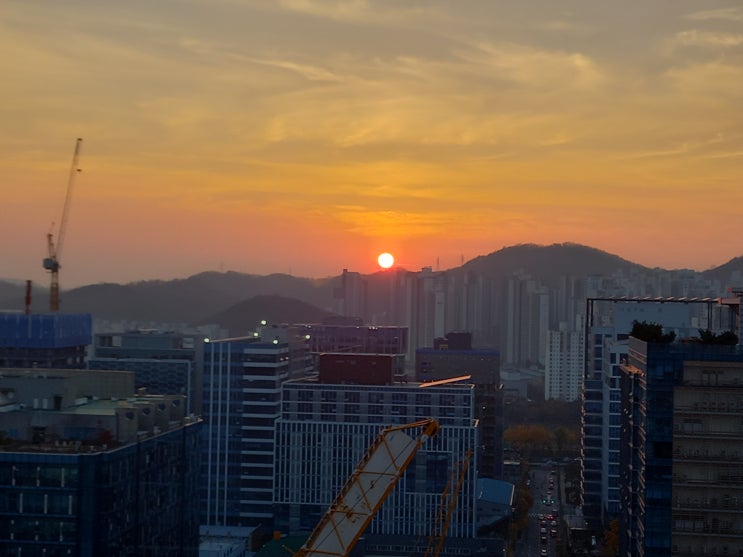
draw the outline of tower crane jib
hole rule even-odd
[[[48,257],[43,260],[43,267],[50,272],[51,277],[50,292],[50,311],[55,312],[59,310],[59,274],[61,253],[66,230],[71,199],[76,175],[81,171],[78,165],[82,142],[82,138],[77,138],[71,166],[68,177],[66,193],[63,208],[62,215],[59,226],[57,230],[57,238],[55,243],[53,230],[47,234],[47,239]]]

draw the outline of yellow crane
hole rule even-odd
[[[374,441],[303,546],[295,553],[293,557],[347,557],[424,442],[438,433],[439,423],[433,418],[383,429]],[[410,435],[417,429],[417,435]]]
[[[55,244],[53,229],[47,235],[48,257],[43,260],[43,268],[50,272],[51,277],[50,292],[50,312],[57,312],[59,309],[59,278],[60,260],[69,211],[71,197],[76,176],[81,170],[78,166],[78,162],[81,148],[82,138],[77,138],[67,184],[67,188],[62,215],[59,226],[57,230],[57,238]]]
[[[461,491],[470,461],[474,452],[470,449],[465,456],[463,460],[455,463],[448,482],[441,496],[441,501],[435,525],[429,537],[427,547],[424,553],[424,557],[438,557],[442,551],[453,513],[455,509],[458,497]]]

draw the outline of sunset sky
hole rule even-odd
[[[61,289],[98,282],[177,278],[208,270],[321,277],[339,274],[343,268],[372,273],[378,252],[391,251],[404,268],[449,267],[516,243],[583,243],[648,266],[706,269],[743,254],[743,2],[708,0],[599,1],[595,0],[126,0],[3,0],[0,10],[0,171],[3,195],[0,223],[0,277],[49,282],[40,263],[46,254],[46,233],[60,220],[76,136],[84,139],[61,261]]]

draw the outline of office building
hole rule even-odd
[[[405,375],[406,355],[408,351],[408,327],[388,326],[370,326],[313,324],[307,326],[307,332],[310,336],[309,346],[316,364],[320,355],[326,353],[386,354],[396,356],[396,375]]]
[[[161,331],[154,329],[138,329],[119,333],[98,333],[94,335],[93,354],[88,363],[89,369],[131,371],[135,373],[135,388],[145,388],[150,394],[183,394],[186,398],[187,412],[201,414],[202,398],[203,335],[193,334],[183,334],[171,331]]]
[[[620,441],[620,494],[621,498],[620,555],[624,557],[667,557],[682,552],[687,555],[713,555],[716,548],[720,555],[736,555],[743,547],[738,509],[725,508],[725,494],[730,503],[740,485],[741,467],[734,454],[741,444],[740,421],[737,406],[740,391],[735,382],[743,365],[743,351],[740,346],[725,346],[695,342],[647,342],[631,337],[629,341],[628,363],[621,366],[622,415]],[[727,405],[734,403],[733,410]]]
[[[90,314],[25,314],[14,312],[0,312],[0,368],[42,368],[65,369],[82,369],[86,367],[86,348],[91,343],[92,327],[92,318]]]
[[[85,370],[55,370],[6,369],[0,384],[0,428],[4,436],[0,449],[0,545],[4,555],[42,556],[196,556],[198,549],[198,513],[194,502],[197,496],[200,421],[185,416],[183,396],[140,396],[135,394],[133,374],[126,372],[93,372]]]
[[[311,370],[311,360],[308,348],[309,336],[303,326],[264,326],[255,332],[255,336],[210,340],[204,344],[204,387],[203,414],[205,422],[202,466],[201,497],[202,525],[262,527],[271,531],[273,518],[274,423],[280,414],[281,384],[289,379],[305,377]]]
[[[621,509],[620,492],[620,427],[622,416],[620,373],[620,366],[627,358],[627,339],[635,321],[660,324],[665,330],[675,332],[678,338],[696,337],[700,328],[718,330],[731,326],[730,313],[733,306],[711,298],[598,298],[587,298],[585,329],[585,368],[581,395],[582,413],[581,436],[582,447],[581,476],[581,492],[583,512],[592,530],[600,534],[611,519],[616,518]]]
[[[476,403],[475,416],[479,421],[480,449],[477,462],[479,474],[482,478],[501,479],[503,474],[503,391],[500,376],[500,354],[498,350],[490,349],[473,349],[471,332],[450,332],[433,340],[434,348],[420,348],[416,350],[415,367],[416,371],[415,380],[421,383],[443,381],[459,376],[469,376],[468,381],[475,385],[475,393]]]
[[[743,429],[740,424],[743,411],[743,362],[723,362],[685,361],[681,384],[674,387],[673,420],[672,525],[671,554],[680,557],[690,557],[700,555],[743,555]]]
[[[413,539],[430,530],[441,510],[442,493],[456,464],[461,464],[472,450],[471,465],[477,461],[477,427],[474,386],[465,384],[430,386],[411,382],[386,385],[327,384],[314,378],[287,382],[282,385],[282,410],[280,419],[276,422],[275,501],[276,515],[275,529],[290,535],[310,532],[348,479],[371,443],[383,427],[390,424],[406,424],[430,417],[436,418],[442,427],[440,433],[423,446],[367,530],[367,534],[402,535]],[[476,534],[476,465],[467,468],[449,529],[448,538],[473,538]]]

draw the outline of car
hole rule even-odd
[[[545,518],[546,518],[546,520],[550,521],[554,520],[555,517],[551,514],[547,514]]]
[[[545,520],[541,520],[540,522],[540,526],[545,527],[547,526],[547,521]]]
[[[556,520],[552,520],[550,523],[550,526],[554,528],[558,527],[557,526],[557,524]]]
[[[547,537],[546,535],[542,535],[541,534],[540,539],[543,544],[546,544],[547,542]]]
[[[548,554],[548,552],[546,548],[542,548],[540,551],[540,556],[542,557],[546,557]]]
[[[538,519],[541,521],[545,519],[545,518],[544,514],[540,514],[542,513],[538,514]]]
[[[557,537],[557,530],[556,528],[552,528],[550,531],[550,536],[554,538],[555,537]]]

